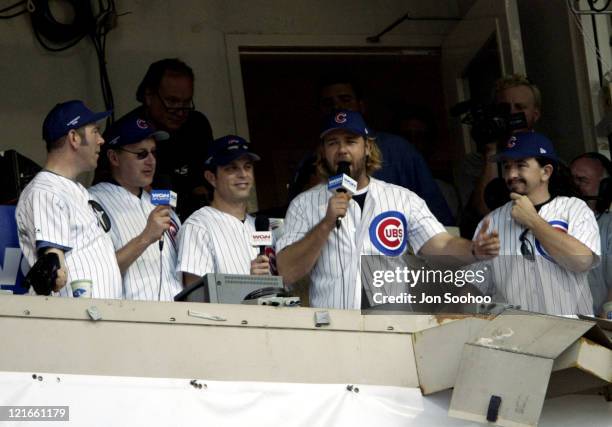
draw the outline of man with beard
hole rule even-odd
[[[574,197],[567,197],[553,194],[549,191],[559,163],[551,141],[543,135],[533,132],[522,132],[512,135],[494,160],[502,163],[503,177],[510,191],[511,201],[494,211],[488,216],[491,226],[499,230],[502,247],[499,258],[488,261],[478,268],[488,267],[488,279],[478,286],[484,294],[494,296],[493,300],[521,306],[523,310],[559,315],[591,314],[593,310],[591,294],[587,280],[587,272],[599,262],[600,244],[597,224],[593,214],[584,201]],[[476,231],[477,235],[490,225],[481,221]]]
[[[404,187],[412,191],[425,201],[429,209],[442,224],[449,226],[455,225],[455,220],[441,192],[433,178],[430,170],[425,160],[412,143],[397,135],[378,130],[374,131],[370,128],[370,133],[376,136],[376,144],[384,159],[383,164],[372,174],[376,179]],[[360,85],[350,74],[343,71],[337,71],[323,76],[318,84],[318,107],[322,117],[326,117],[336,110],[349,110],[367,117],[367,106]]]
[[[175,274],[177,257],[176,238],[180,222],[177,216],[169,206],[155,206],[151,200],[151,194],[144,189],[151,185],[156,168],[157,141],[168,139],[168,134],[163,131],[156,131],[150,123],[140,118],[124,119],[112,125],[105,133],[108,148],[106,154],[110,168],[111,176],[109,180],[97,184],[89,189],[92,198],[103,207],[109,218],[111,227],[109,233],[116,251],[117,261],[123,277],[123,288],[124,298],[129,300],[172,301],[174,296],[182,290],[182,284]]]
[[[317,160],[317,169],[323,180],[334,174],[341,162],[349,163],[350,176],[356,181],[356,191],[352,196],[341,192],[331,193],[325,184],[321,184],[297,196],[290,205],[286,216],[283,234],[276,245],[278,269],[286,284],[293,284],[309,273],[311,278],[310,297],[311,306],[332,308],[357,309],[373,305],[373,301],[361,281],[361,255],[398,256],[405,254],[409,243],[416,254],[426,256],[447,255],[464,264],[495,256],[499,250],[499,240],[496,232],[482,233],[473,241],[451,236],[434,216],[423,200],[410,190],[372,178],[372,173],[381,166],[382,156],[360,113],[342,109],[328,116],[322,131]],[[379,231],[383,228],[395,236],[386,241]],[[337,227],[337,218],[343,218]]]
[[[249,142],[239,136],[228,135],[214,141],[204,165],[205,169],[204,176],[208,184],[209,193],[212,197],[211,205],[202,208],[192,214],[183,225],[179,234],[179,251],[177,273],[182,273],[184,286],[189,285],[208,273],[217,273],[261,275],[270,274],[269,258],[265,255],[258,255],[258,249],[251,244],[251,237],[255,231],[255,218],[247,213],[247,207],[249,196],[254,184],[254,162],[261,158],[249,149]]]

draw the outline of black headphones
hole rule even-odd
[[[597,196],[593,197],[584,197],[585,200],[597,200],[596,207],[596,211],[601,213],[608,210],[612,201],[612,161],[600,153],[596,152],[588,152],[578,156],[572,160],[572,163],[577,160],[584,158],[592,159],[599,161],[609,176],[601,180],[599,187]]]

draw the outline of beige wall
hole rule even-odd
[[[135,106],[134,92],[149,63],[163,57],[180,57],[193,67],[197,78],[195,99],[196,107],[208,115],[216,136],[235,130],[235,123],[226,50],[226,35],[233,34],[314,36],[323,39],[330,36],[347,35],[371,35],[380,31],[408,10],[415,15],[457,15],[456,1],[436,0],[428,2],[397,0],[295,0],[291,1],[185,0],[170,1],[154,0],[117,0],[118,13],[132,12],[119,18],[119,26],[108,35],[107,60],[117,111],[120,116]],[[59,54],[46,52],[35,40],[28,16],[24,15],[0,24],[1,78],[0,109],[3,137],[0,141],[0,150],[14,148],[38,162],[44,162],[45,153],[41,135],[41,123],[46,113],[56,102],[79,97],[96,109],[103,108],[94,48],[89,40],[83,40],[75,47]],[[403,24],[393,31],[392,35],[417,35],[438,34],[448,26],[437,23],[412,22]]]

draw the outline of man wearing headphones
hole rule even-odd
[[[590,152],[576,157],[571,163],[570,168],[575,183],[582,197],[594,212],[596,216],[600,234],[601,244],[601,264],[590,271],[588,279],[592,294],[595,314],[602,314],[603,306],[607,301],[612,301],[612,214],[610,210],[610,196],[612,189],[612,162],[600,153]]]

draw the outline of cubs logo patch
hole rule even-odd
[[[568,222],[561,220],[552,220],[547,222],[557,231],[562,232],[567,234],[569,229]],[[553,263],[557,263],[545,250],[541,244],[538,239],[535,239],[535,246],[538,253],[546,259]]]
[[[337,113],[334,119],[336,123],[341,124],[346,122],[347,121],[347,117],[346,113],[342,112],[341,113]]]
[[[369,230],[370,239],[373,245],[383,254],[389,256],[397,256],[403,253],[407,244],[407,222],[405,217],[401,212],[395,211],[388,211],[380,214],[373,219],[370,225]]]
[[[509,138],[506,145],[508,149],[509,148],[513,148],[516,145],[517,139],[515,136],[513,136]]]
[[[136,123],[139,128],[142,129],[148,129],[149,127],[148,123],[144,120],[140,119],[137,119]]]

